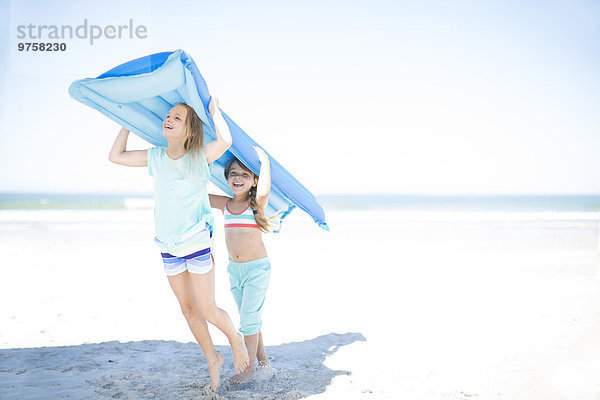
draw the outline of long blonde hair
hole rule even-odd
[[[184,107],[187,111],[186,122],[185,121],[187,137],[184,143],[184,148],[189,155],[189,162],[187,166],[188,172],[189,175],[193,176],[198,169],[198,165],[200,161],[200,156],[203,146],[204,133],[203,132],[203,125],[201,120],[193,108],[187,104],[181,102],[176,104]]]
[[[248,194],[248,200],[250,208],[253,210],[254,218],[256,222],[259,229],[264,232],[269,232],[275,225],[270,222],[275,219],[275,216],[269,217],[262,216],[258,214],[258,206],[256,200],[257,191],[257,187],[253,186],[250,190]],[[224,175],[227,181],[232,167],[234,163],[237,163],[239,167],[246,171],[251,173],[256,180],[260,177],[255,174],[241,162],[235,158],[234,158],[225,166]]]

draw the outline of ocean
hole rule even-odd
[[[441,246],[475,246],[478,242],[486,247],[502,242],[521,247],[527,243],[533,247],[553,248],[574,246],[594,251],[598,248],[600,219],[600,196],[441,196],[336,194],[316,196],[325,210],[326,220],[331,230],[331,237],[355,240],[365,234],[370,235],[374,243],[389,243],[395,239],[410,246],[435,241]],[[153,237],[153,199],[151,194],[104,194],[0,193],[0,236],[6,239],[17,236],[24,238],[35,237],[40,240],[48,239],[51,233],[78,234],[90,235],[114,232],[127,232],[146,237],[150,242]],[[320,231],[309,216],[297,208],[282,223],[282,235],[300,238],[321,237]],[[222,216],[215,212],[218,238],[222,236]]]
[[[375,194],[329,194],[327,195],[318,195],[317,198],[326,211],[331,210],[383,210],[387,209],[409,211],[427,211],[520,212],[600,212],[600,195],[561,195],[467,196]],[[98,193],[76,194],[42,193],[0,193],[0,210],[12,210],[19,209],[30,210],[53,209],[108,209],[153,208],[153,194],[114,194]]]

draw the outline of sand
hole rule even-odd
[[[280,235],[266,239],[273,270],[264,316],[264,336],[273,369],[247,384],[237,386],[226,381],[233,373],[232,356],[223,333],[211,328],[214,342],[225,357],[222,386],[216,396],[208,391],[209,378],[203,355],[191,336],[162,270],[159,255],[153,243],[152,210],[144,209],[99,211],[0,211],[0,248],[4,254],[0,290],[0,399],[68,398],[261,399],[600,399],[600,295],[597,277],[598,251],[598,214],[423,213],[333,210],[328,217],[332,232],[322,232],[301,214],[291,216]],[[228,290],[222,233],[217,232],[217,303],[238,322],[236,307]]]

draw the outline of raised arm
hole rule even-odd
[[[212,96],[209,105],[209,110],[212,116],[215,127],[216,139],[205,145],[203,149],[204,151],[207,163],[209,164],[219,158],[224,152],[228,150],[232,143],[231,132],[218,107],[218,99]]]
[[[143,167],[148,165],[147,156],[147,150],[140,150],[128,151],[126,150],[129,131],[122,127],[109,153],[109,160],[114,163],[127,166],[138,167]]]
[[[211,194],[209,194],[210,207],[212,208],[219,209],[223,211],[226,204],[229,199],[230,201],[230,197],[226,196]]]
[[[256,201],[259,209],[263,214],[268,203],[268,199],[270,191],[271,186],[270,163],[269,159],[266,153],[258,146],[254,146],[259,158],[261,163],[257,188]]]

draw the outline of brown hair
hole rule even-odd
[[[262,216],[258,214],[258,208],[256,200],[257,188],[255,185],[250,190],[248,194],[248,199],[250,207],[253,211],[255,220],[257,224],[259,229],[264,232],[269,232],[274,225],[270,221],[276,217],[268,217]],[[244,170],[251,173],[255,179],[260,177],[255,174],[247,167],[237,159],[233,158],[227,165],[224,170],[224,175],[227,180],[234,162],[236,163]]]

